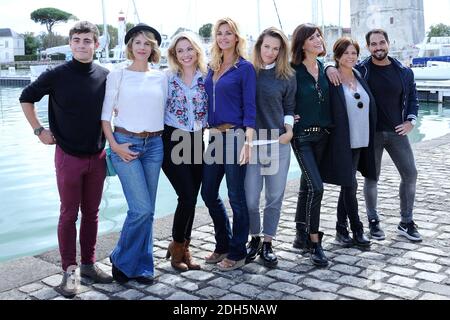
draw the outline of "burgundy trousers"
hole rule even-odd
[[[55,161],[57,184],[61,202],[58,229],[58,239],[63,271],[67,271],[68,267],[77,265],[76,258],[76,251],[77,235],[76,222],[78,219],[78,213],[81,209],[81,219],[79,241],[80,239],[81,257],[81,264],[91,264],[95,263],[95,250],[98,227],[98,215],[106,173],[105,152],[90,156],[82,157],[73,156],[64,152],[58,145],[55,152]]]

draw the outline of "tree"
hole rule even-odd
[[[118,29],[113,26],[108,24],[107,27],[108,32],[110,41],[109,40],[109,45],[110,47],[114,47],[117,45],[118,41]],[[104,30],[103,32],[104,26],[102,25],[97,25],[99,32],[101,36],[104,35]]]
[[[32,55],[37,53],[37,51],[41,46],[41,42],[38,37],[35,36],[34,33],[30,32],[25,32],[27,33],[23,34],[25,46],[25,54],[28,55]]]
[[[430,30],[428,33],[428,41],[430,41],[431,37],[450,37],[450,26],[442,23],[436,25],[432,25],[430,28]]]
[[[207,39],[211,38],[213,25],[210,23],[206,24],[204,24],[199,30],[199,35],[205,39]]]
[[[43,32],[42,32],[39,37],[42,44],[42,48],[45,49],[59,46],[68,45],[69,41],[69,37],[51,33],[47,34]]]
[[[45,25],[49,34],[52,34],[52,29],[55,24],[64,22],[65,23],[71,20],[78,20],[75,16],[70,13],[60,10],[56,8],[41,8],[32,12],[30,16],[33,21],[40,24]]]

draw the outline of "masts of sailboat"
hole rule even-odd
[[[105,55],[106,59],[109,59],[109,44],[110,38],[108,32],[107,24],[106,20],[106,16],[105,5],[104,0],[102,0],[102,4],[103,20],[103,32],[105,39],[105,45],[104,49],[105,51]]]

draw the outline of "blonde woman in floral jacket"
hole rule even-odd
[[[164,150],[163,170],[178,195],[178,204],[174,216],[172,232],[173,240],[169,246],[166,258],[171,258],[171,264],[173,268],[181,272],[189,270],[199,270],[201,266],[193,261],[189,248],[197,198],[202,179],[203,131],[207,124],[207,96],[204,85],[204,76],[206,72],[206,66],[202,47],[195,37],[187,33],[180,33],[172,42],[168,51],[168,57],[170,69],[168,73],[169,84],[168,91],[168,97],[165,115],[165,127],[163,136]]]

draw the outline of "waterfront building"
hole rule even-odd
[[[9,28],[0,28],[0,63],[7,63],[14,62],[14,56],[19,55],[25,55],[25,50],[24,37],[18,34]]]

